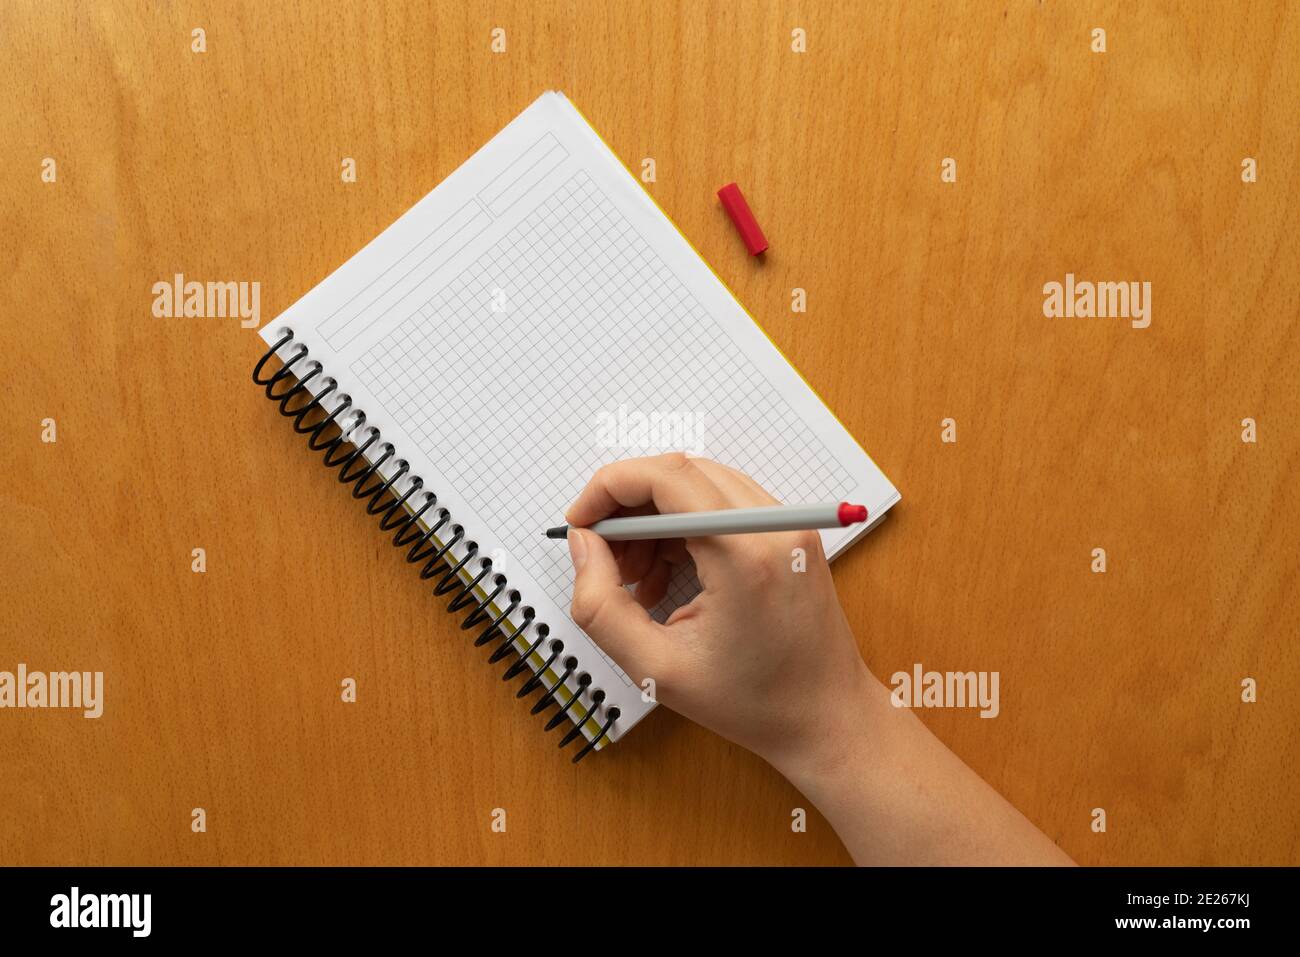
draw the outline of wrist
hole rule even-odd
[[[859,659],[855,669],[816,705],[807,709],[807,727],[783,739],[759,755],[805,794],[809,786],[868,766],[871,747],[871,729],[882,706],[888,707],[888,692]]]

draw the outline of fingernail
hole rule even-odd
[[[577,529],[570,529],[568,537],[572,561],[576,572],[581,570],[587,558],[587,545],[581,532]]]

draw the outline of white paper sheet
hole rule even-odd
[[[283,357],[301,344],[328,374],[396,451],[382,473],[404,458],[472,539],[566,648],[621,715],[609,733],[615,741],[653,708],[625,673],[568,618],[572,576],[566,544],[543,537],[601,463],[676,448],[713,458],[747,472],[783,502],[855,501],[880,518],[900,496],[562,94],[545,93],[447,179],[350,260],[260,332],[270,344],[288,327],[295,334]],[[825,531],[823,544],[832,557],[863,532],[863,528]],[[692,581],[677,581],[659,616],[692,594]]]

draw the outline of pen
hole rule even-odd
[[[610,541],[663,539],[842,527],[866,521],[869,513],[865,506],[846,503],[831,503],[818,505],[772,506],[611,518],[596,522],[587,529]],[[566,539],[570,526],[563,525],[546,530],[546,537],[553,539]]]

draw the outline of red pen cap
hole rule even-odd
[[[868,517],[868,511],[865,506],[846,503],[840,503],[838,511],[838,519],[842,527],[866,521]]]
[[[758,223],[737,184],[731,183],[719,189],[717,194],[722,204],[742,238],[750,255],[756,255],[766,250],[769,245]]]

